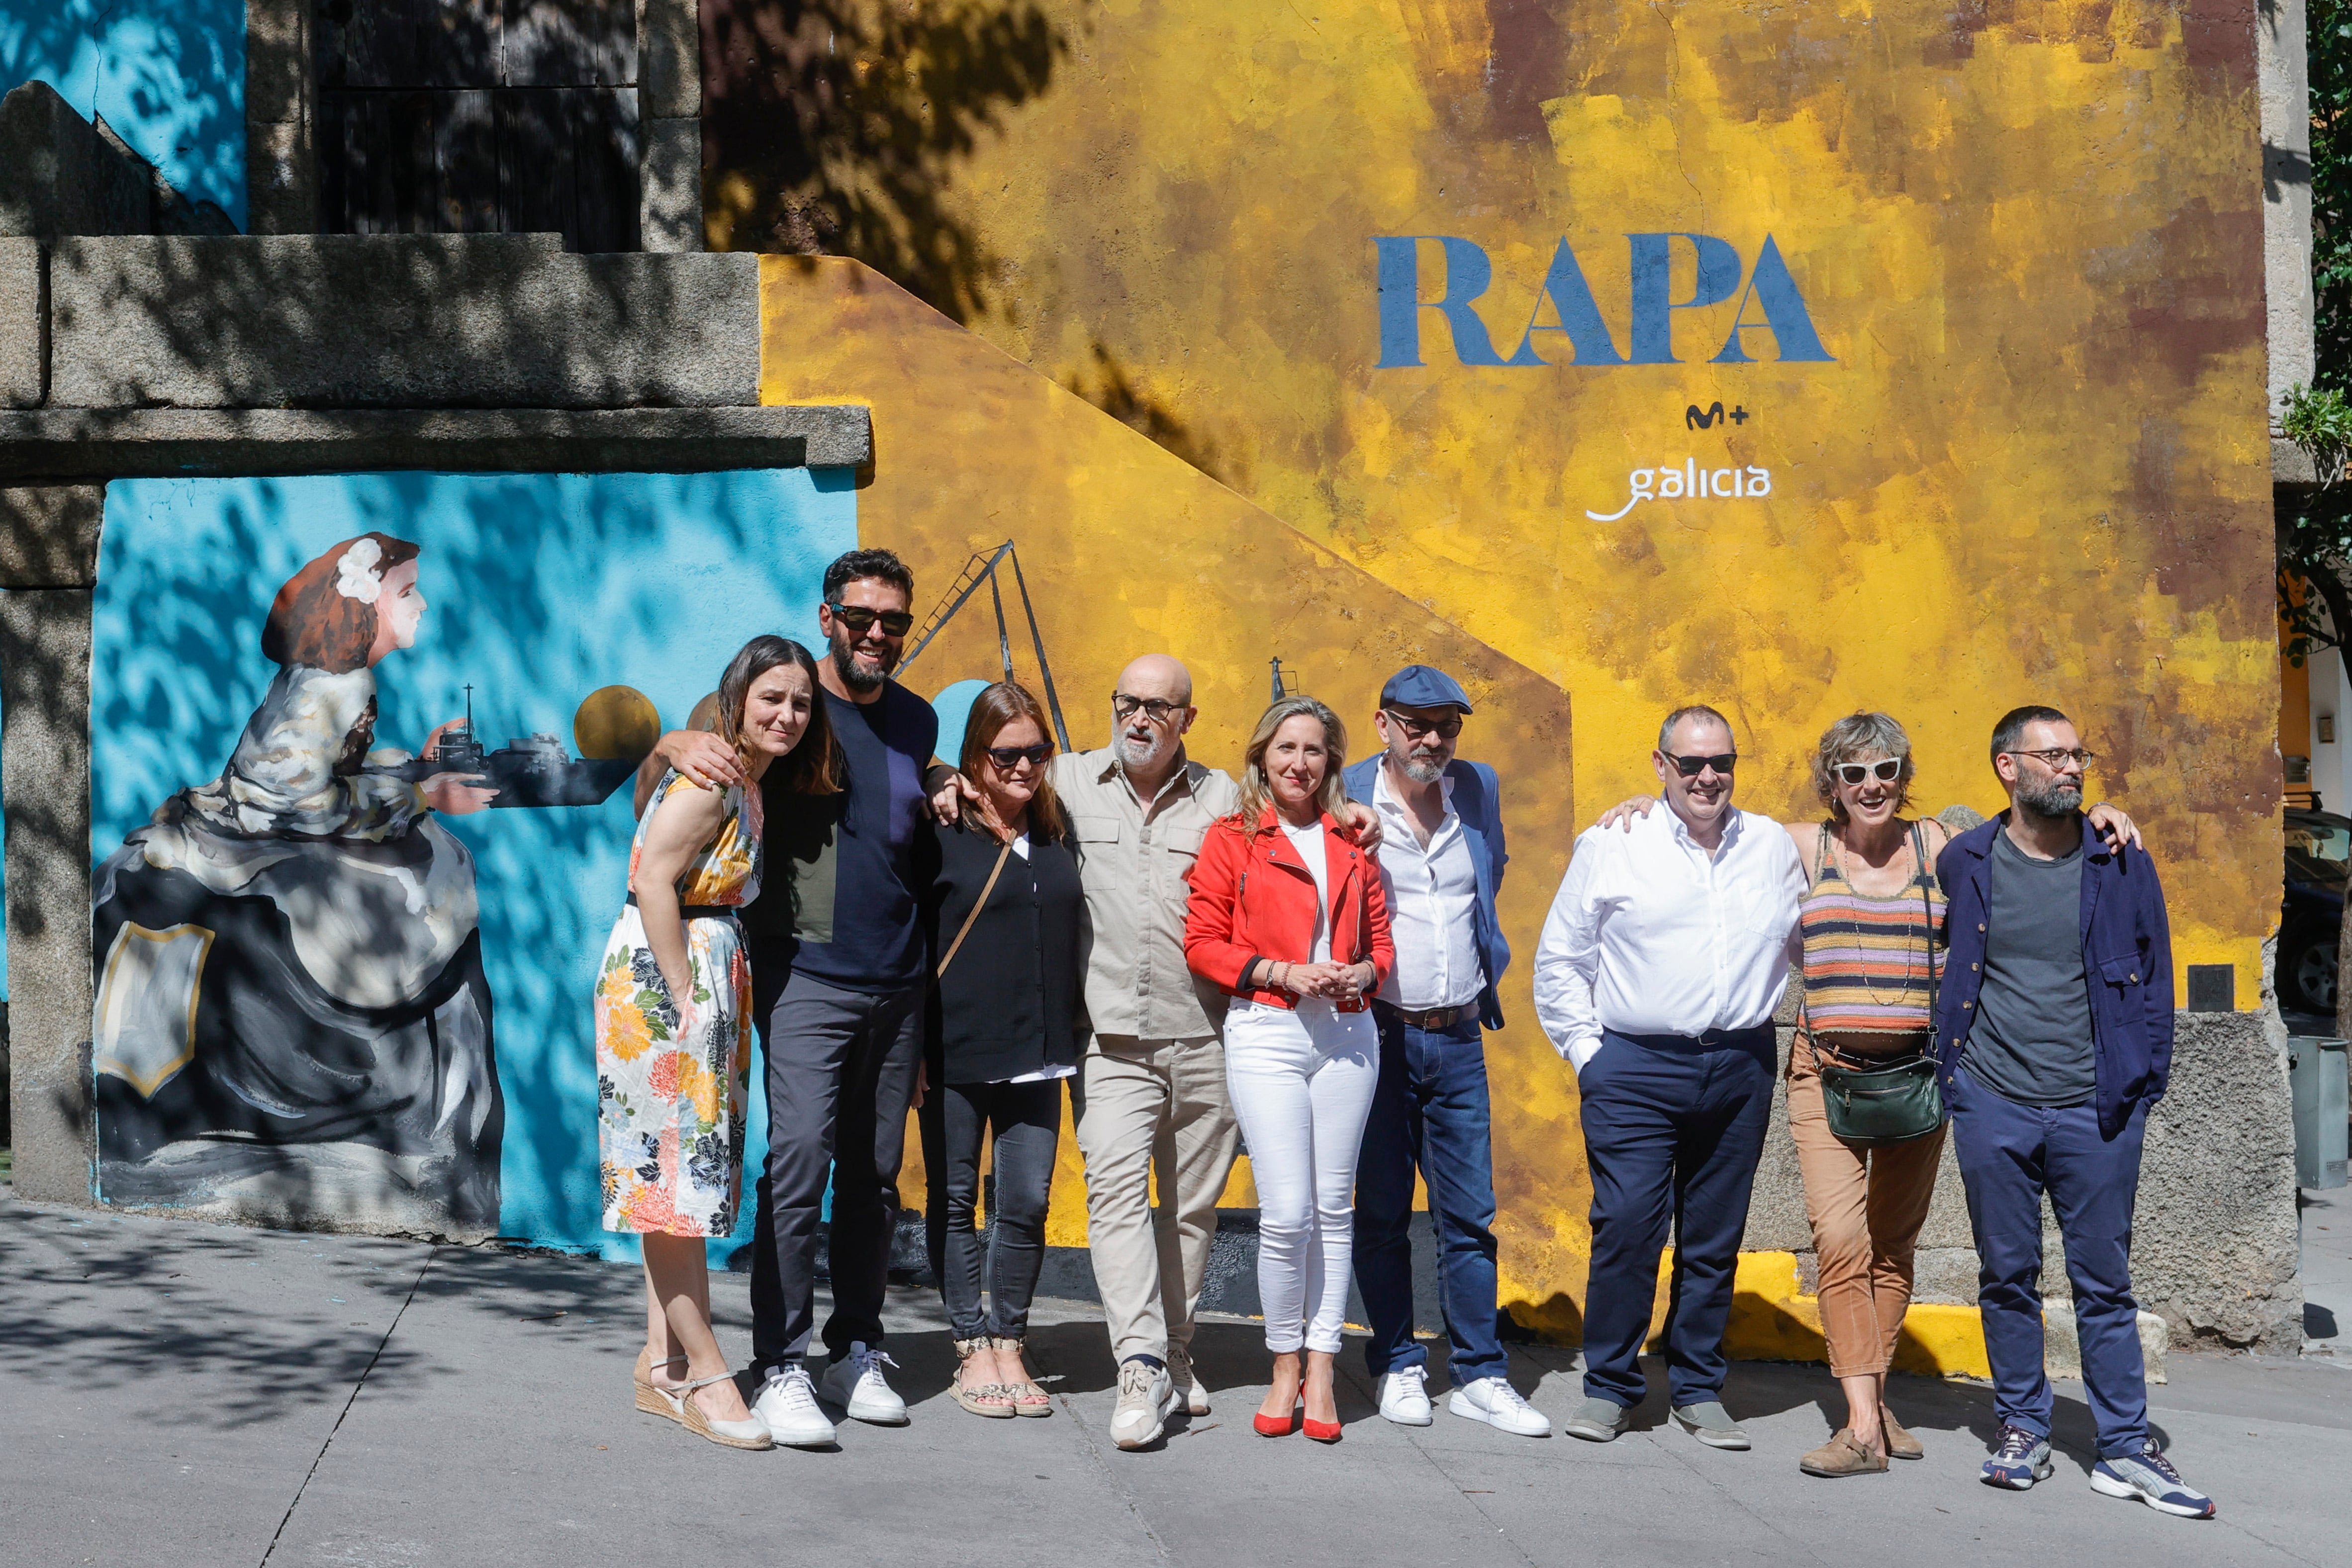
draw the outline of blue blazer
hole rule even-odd
[[[1485,977],[1479,998],[1480,1021],[1487,1030],[1504,1027],[1497,988],[1511,956],[1496,915],[1496,899],[1508,860],[1499,807],[1499,780],[1492,766],[1457,758],[1447,765],[1444,778],[1453,784],[1451,806],[1460,821],[1475,872],[1475,940]],[[1343,770],[1342,779],[1349,799],[1370,805],[1374,799],[1375,773],[1385,753],[1377,753]]]
[[[2144,850],[2109,851],[2095,831],[2084,824],[2080,926],[2094,1031],[2096,1111],[2103,1135],[2116,1137],[2137,1107],[2158,1099],[2168,1088],[2174,1040],[2174,982],[2167,910],[2153,862]],[[1937,873],[1948,897],[1943,986],[1938,998],[1937,1042],[1943,1082],[1948,1092],[1971,1024],[1981,981],[1989,898],[1989,854],[2009,815],[2005,813],[1951,841],[1938,857]]]

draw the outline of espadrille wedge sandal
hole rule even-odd
[[[1055,1413],[1051,1396],[1041,1385],[1032,1379],[1024,1378],[1021,1381],[1001,1385],[1011,1400],[1014,1415],[1025,1417],[1046,1417]],[[1015,1358],[1015,1364],[1025,1369],[1024,1341],[1012,1336],[994,1336],[993,1346],[1000,1354],[1010,1354]]]
[[[951,1387],[951,1396],[959,1406],[971,1414],[991,1418],[1012,1418],[1015,1414],[1013,1394],[1001,1384],[966,1385],[962,1378],[961,1368],[978,1352],[993,1348],[992,1340],[985,1335],[969,1339],[959,1339],[953,1342],[960,1364],[959,1374]]]
[[[675,1403],[667,1397],[662,1388],[651,1381],[651,1371],[656,1364],[667,1366],[685,1364],[688,1359],[683,1355],[674,1356],[657,1364],[651,1361],[649,1347],[639,1354],[634,1375],[635,1406],[640,1411],[683,1422]]]
[[[720,1445],[740,1449],[763,1450],[773,1447],[772,1436],[764,1420],[755,1413],[741,1420],[711,1418],[690,1397],[698,1389],[732,1380],[733,1373],[722,1374],[678,1385],[674,1392],[656,1389],[656,1393],[675,1406],[677,1419],[690,1431]]]

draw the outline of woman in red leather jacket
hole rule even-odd
[[[1345,728],[1336,714],[1309,697],[1277,700],[1260,719],[1246,753],[1238,811],[1210,829],[1191,874],[1185,946],[1189,967],[1233,995],[1224,1030],[1229,1089],[1250,1155],[1260,1206],[1259,1288],[1275,1371],[1255,1426],[1265,1436],[1287,1435],[1302,1402],[1306,1435],[1327,1443],[1340,1437],[1332,1380],[1351,1271],[1353,1188],[1361,1134],[1377,1083],[1379,1041],[1366,1001],[1394,967],[1381,882],[1372,856],[1337,836],[1333,815],[1344,800]]]

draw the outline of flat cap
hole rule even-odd
[[[1397,671],[1383,686],[1380,700],[1383,706],[1430,708],[1454,706],[1467,715],[1474,710],[1462,687],[1447,674],[1428,665],[1412,664]]]

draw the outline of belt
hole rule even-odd
[[[1451,1028],[1466,1019],[1475,1016],[1477,1009],[1475,1002],[1448,1008],[1416,1009],[1402,1008],[1375,998],[1374,1006],[1386,1015],[1394,1018],[1407,1026],[1425,1031],[1437,1031]]]
[[[734,906],[690,905],[680,904],[679,913],[682,919],[709,918],[735,918],[740,912]],[[639,902],[633,891],[625,901],[629,906],[639,907]]]
[[[1603,1040],[1620,1040],[1647,1050],[1664,1052],[1691,1053],[1718,1051],[1778,1051],[1774,1025],[1769,1022],[1736,1030],[1710,1029],[1695,1037],[1669,1034],[1640,1034],[1603,1028]]]

